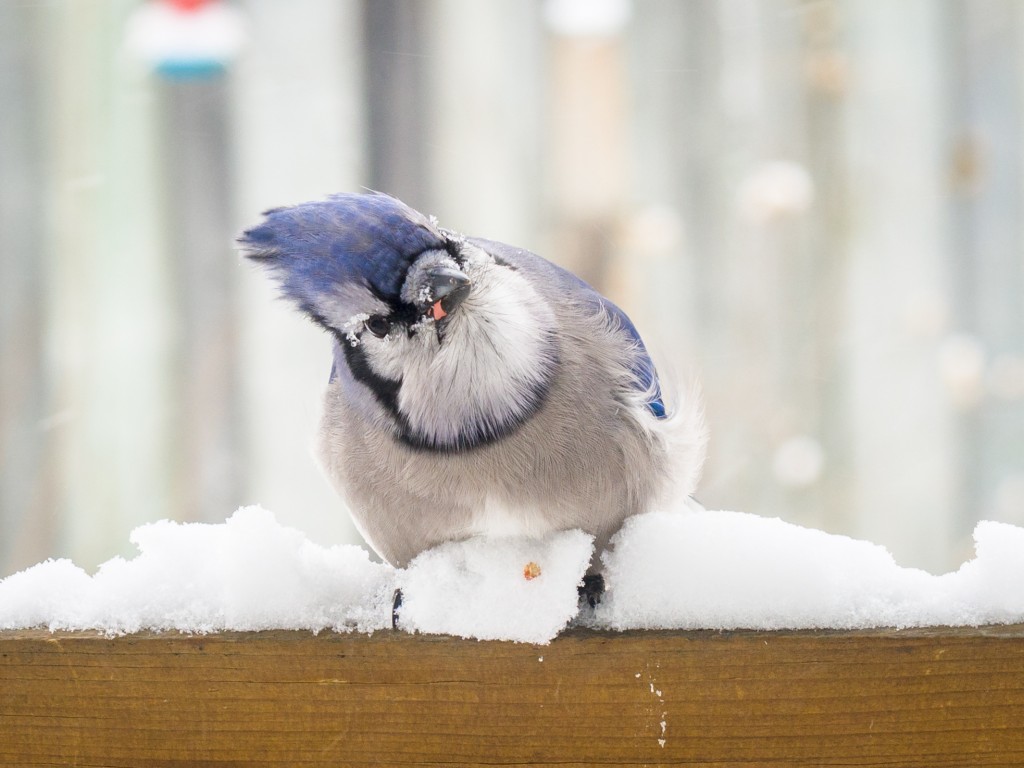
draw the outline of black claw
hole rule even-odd
[[[601,598],[605,590],[605,586],[603,575],[599,574],[586,574],[583,578],[583,583],[578,588],[579,597],[581,601],[585,601],[591,608],[595,608],[601,601]]]
[[[399,617],[399,612],[402,604],[403,598],[402,590],[398,587],[394,592],[392,608],[392,629],[398,629]]]

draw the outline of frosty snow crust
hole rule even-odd
[[[955,572],[939,576],[898,566],[884,547],[740,512],[656,512],[629,519],[602,560],[609,590],[599,608],[577,617],[577,589],[593,552],[592,538],[578,530],[558,533],[539,539],[472,539],[427,550],[402,571],[371,561],[365,549],[354,546],[321,547],[259,507],[246,507],[221,524],[180,524],[163,521],[139,527],[130,535],[140,554],[129,560],[114,557],[91,576],[68,560],[49,560],[0,581],[0,629],[43,627],[53,630],[95,629],[114,635],[149,629],[202,633],[226,630],[300,629],[370,632],[391,627],[391,598],[397,585],[403,589],[402,626],[404,630],[545,644],[573,621],[592,627],[619,630],[647,628],[768,629],[963,626],[1024,621],[1024,528],[982,521],[975,530],[976,556]],[[523,578],[526,564],[537,564],[539,576]]]

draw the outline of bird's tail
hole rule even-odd
[[[669,393],[672,406],[666,418],[649,421],[654,438],[663,442],[667,462],[665,471],[667,475],[666,493],[663,499],[669,507],[678,504],[680,499],[690,498],[696,490],[706,457],[708,437],[708,431],[705,423],[700,384],[695,379],[691,379],[675,393]]]

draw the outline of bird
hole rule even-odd
[[[697,387],[669,407],[657,370],[633,322],[618,306],[574,274],[525,249],[459,233],[382,192],[339,193],[323,199],[269,210],[237,239],[244,256],[268,270],[284,297],[331,336],[333,358],[317,440],[318,459],[366,541],[383,560],[400,569],[428,548],[481,535],[540,537],[556,531],[579,529],[595,537],[595,555],[580,590],[581,598],[596,606],[605,587],[598,557],[627,518],[692,495],[704,460],[707,436]]]

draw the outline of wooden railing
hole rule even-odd
[[[383,632],[372,636],[284,631],[208,635],[144,634],[109,639],[93,633],[0,632],[0,766],[176,766],[512,765],[923,766],[1024,765],[1024,625],[973,629],[835,632],[567,632],[546,647]]]

